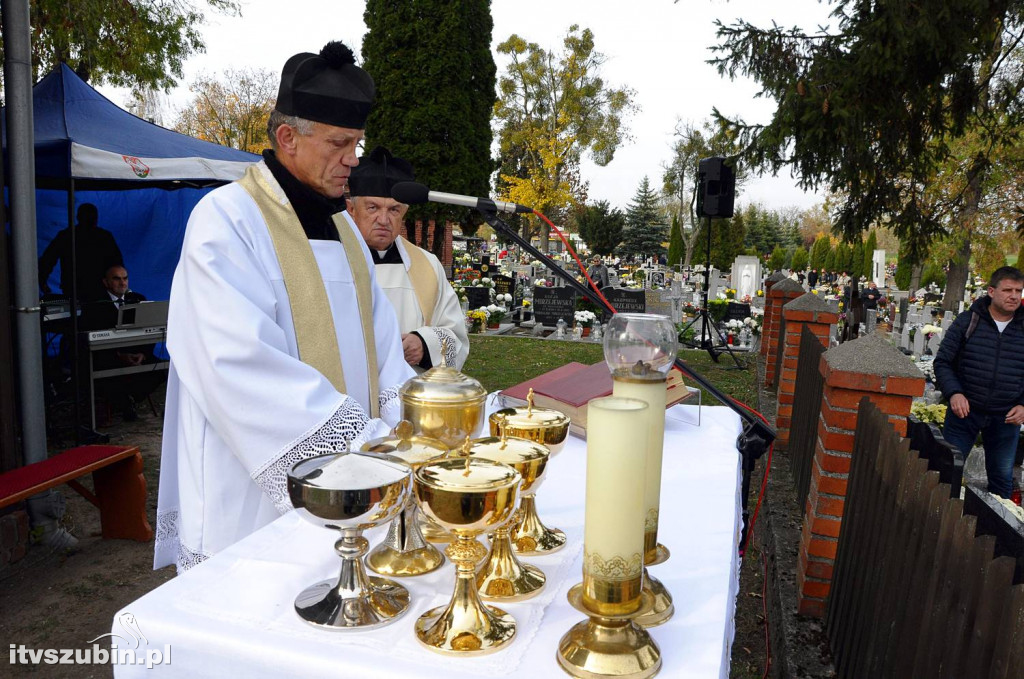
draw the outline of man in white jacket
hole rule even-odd
[[[408,206],[390,197],[394,183],[414,180],[413,169],[407,161],[393,156],[386,148],[378,147],[361,160],[350,176],[348,211],[370,249],[375,265],[377,280],[394,307],[398,317],[405,359],[418,373],[441,363],[442,351],[447,365],[460,369],[468,356],[469,342],[463,313],[454,290],[447,280],[443,267],[434,254],[416,246],[400,235]]]
[[[291,509],[286,473],[297,461],[319,454],[357,449],[362,441],[385,434],[401,413],[397,389],[414,373],[403,359],[400,334],[393,309],[376,282],[371,258],[354,225],[343,213],[343,196],[375,93],[372,78],[354,64],[353,52],[340,43],[329,43],[319,54],[299,53],[285,63],[277,102],[267,127],[273,148],[239,180],[209,193],[191,213],[170,295],[167,344],[170,357],[157,519],[155,568],[175,563],[181,572],[212,556]]]

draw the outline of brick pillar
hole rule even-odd
[[[767,297],[765,312],[765,327],[762,331],[762,349],[765,353],[765,386],[775,386],[778,372],[778,348],[781,341],[780,330],[782,315],[782,307],[787,303],[803,295],[804,291],[802,287],[798,282],[788,278],[773,285]],[[771,322],[768,326],[769,313]]]
[[[765,301],[764,316],[762,323],[762,341],[760,347],[760,352],[762,356],[767,356],[767,341],[766,343],[767,334],[771,327],[774,318],[768,304],[770,291],[774,284],[786,279],[786,277],[780,272],[775,272],[765,279],[763,289]]]
[[[889,421],[901,436],[906,436],[906,420],[913,397],[922,395],[924,388],[924,376],[912,362],[878,333],[871,333],[828,350],[823,354],[819,368],[825,380],[822,399],[817,440],[804,516],[798,568],[798,613],[816,617],[824,617],[844,509],[859,401],[865,396],[890,417]]]
[[[785,304],[782,308],[782,314],[785,320],[785,337],[781,340],[783,344],[783,355],[779,373],[777,396],[777,414],[776,421],[777,437],[774,444],[783,450],[787,448],[792,416],[799,349],[803,329],[806,325],[824,347],[828,347],[831,324],[837,323],[838,315],[823,299],[812,293],[806,293],[801,296]]]

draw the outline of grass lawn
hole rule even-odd
[[[565,342],[513,337],[471,335],[471,345],[469,357],[463,369],[465,373],[480,381],[488,392],[504,389],[570,362],[589,364],[604,360],[601,344],[590,342]],[[753,363],[749,370],[737,370],[729,356],[720,356],[720,363],[713,362],[706,351],[685,350],[682,355],[687,364],[721,391],[756,409],[757,403],[757,381]],[[706,391],[702,395],[702,404],[717,405],[717,401]],[[687,381],[692,386],[697,386],[691,381]]]

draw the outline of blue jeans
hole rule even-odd
[[[963,452],[966,460],[980,431],[982,438],[989,492],[1009,499],[1012,489],[1012,471],[1020,429],[1019,425],[1005,423],[1005,414],[997,415],[982,414],[972,410],[965,419],[958,418],[948,407],[943,429],[943,438]]]

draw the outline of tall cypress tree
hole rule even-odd
[[[364,19],[368,29],[362,48],[364,66],[376,83],[376,102],[367,123],[367,149],[379,144],[388,147],[394,154],[411,162],[418,180],[433,189],[470,195],[488,195],[492,166],[490,151],[492,139],[490,120],[495,100],[495,66],[490,48],[493,25],[489,0],[417,0],[402,2],[367,0]],[[434,219],[440,224],[447,219],[463,223],[463,233],[473,233],[479,224],[478,217],[464,208],[430,204],[410,210],[409,218]]]
[[[870,279],[872,277],[873,269],[873,254],[877,247],[877,238],[875,230],[873,228],[869,233],[867,240],[864,247],[864,275]]]
[[[683,241],[679,222],[678,215],[674,215],[672,221],[670,233],[669,247],[667,260],[667,264],[671,266],[682,263],[685,256],[685,245]]]

